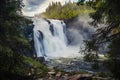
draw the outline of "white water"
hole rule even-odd
[[[66,26],[64,22],[59,20],[49,20],[50,22],[50,24],[45,20],[44,19],[40,19],[34,18],[33,21],[34,21],[34,25],[35,25],[33,30],[34,32],[34,42],[35,48],[37,55],[37,57],[43,57],[48,56],[49,58],[60,57],[77,57],[81,55],[77,52],[79,52],[79,46],[75,47],[77,46],[68,46],[67,42],[66,33]],[[54,32],[53,30],[54,35],[53,36],[50,30],[50,26],[52,24],[53,26],[53,28]],[[40,33],[40,31],[43,35],[43,39],[41,38]]]

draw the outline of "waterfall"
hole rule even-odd
[[[66,50],[67,46],[66,30],[66,26],[64,22],[59,20],[54,20],[40,19],[34,18],[33,21],[34,21],[34,25],[35,25],[33,30],[34,34],[34,44],[37,55],[37,57],[46,57],[44,56],[53,57],[58,57],[62,55],[64,55],[63,52],[64,51]]]
[[[92,38],[92,34],[96,33],[95,32],[95,28],[91,27],[92,26],[87,23],[92,19],[85,20],[79,19],[75,21],[69,21],[65,23],[64,22],[63,20],[48,19],[38,18],[33,18],[32,21],[33,19],[34,29],[33,27],[34,45],[37,57],[54,58],[58,58],[63,57],[70,58],[81,57],[81,58],[85,55],[80,51],[84,50],[85,46],[84,44],[84,40],[90,40]],[[100,48],[99,53],[106,53],[106,50],[108,50],[104,47],[105,50],[102,49],[104,48]],[[28,31],[30,34],[29,30]]]
[[[37,56],[38,57],[43,57],[54,58],[59,57],[57,58],[62,57],[83,57],[83,55],[80,51],[84,49],[84,42],[82,41],[90,39],[93,36],[90,36],[94,33],[94,29],[86,22],[88,21],[84,22],[78,20],[78,22],[74,21],[67,24],[65,24],[63,20],[48,19],[38,18],[33,18],[33,22],[34,22],[33,24],[35,25],[33,29],[34,41],[34,45]],[[67,30],[66,28],[67,26]]]

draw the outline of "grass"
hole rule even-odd
[[[31,68],[30,71],[31,69],[31,74],[33,74],[35,79],[38,78],[44,77],[48,74],[46,73],[50,70],[47,68],[48,67],[44,65],[35,60],[32,59],[32,58],[24,56],[24,62],[28,64],[28,66],[29,64]]]

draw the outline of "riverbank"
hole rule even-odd
[[[48,72],[47,76],[43,77],[45,78],[40,78],[37,80],[111,80],[110,76],[109,75],[103,67],[101,65],[99,69],[94,69],[92,66],[93,62],[87,62],[82,59],[78,58],[59,58],[57,59],[51,59],[47,64],[48,67],[50,71]]]

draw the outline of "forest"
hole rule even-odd
[[[80,0],[76,3],[74,3],[70,2],[63,5],[59,2],[54,3],[54,2],[50,3],[46,9],[46,11],[40,14],[36,14],[35,16],[39,18],[43,17],[46,22],[51,25],[51,21],[50,23],[49,19],[55,19],[62,20],[71,19],[78,16],[78,15],[83,16],[88,16],[93,20],[89,23],[93,28],[97,28],[91,39],[87,40],[84,41],[85,45],[85,49],[81,51],[84,53],[84,60],[95,63],[91,66],[96,69],[100,67],[99,63],[102,63],[102,66],[105,68],[106,72],[99,72],[89,77],[91,78],[85,77],[85,79],[82,77],[78,79],[71,78],[71,76],[78,74],[82,74],[85,73],[90,74],[92,73],[84,72],[67,72],[57,69],[58,68],[53,66],[54,70],[49,68],[43,61],[45,61],[37,57],[34,48],[34,41],[30,41],[25,35],[26,31],[26,29],[33,25],[33,21],[25,16],[23,14],[21,10],[25,6],[22,1],[23,0],[1,0],[0,3],[0,80],[38,80],[42,78],[46,78],[44,79],[47,80],[59,80],[57,79],[61,80],[64,78],[60,77],[62,76],[56,77],[56,75],[66,75],[67,73],[69,79],[64,79],[67,80],[116,80],[120,80],[120,68],[119,70],[120,64],[120,0]],[[108,50],[105,54],[105,59],[103,60],[99,60],[99,51],[101,47],[105,47],[106,46]],[[52,26],[51,28],[53,32],[54,31]],[[48,77],[50,77],[50,79],[45,79]],[[53,70],[53,73],[49,72]],[[30,54],[31,55],[26,55],[26,54]],[[98,78],[101,77],[103,78]]]
[[[92,12],[94,12],[94,11],[91,7],[86,4],[82,5],[78,5],[80,4],[70,2],[65,4],[66,5],[61,6],[63,5],[59,2],[57,2],[55,3],[53,2],[50,4],[49,5],[46,10],[46,11],[41,14],[35,15],[39,17],[43,16],[47,18],[56,19],[69,19],[74,17],[80,15],[82,16],[87,15]]]

